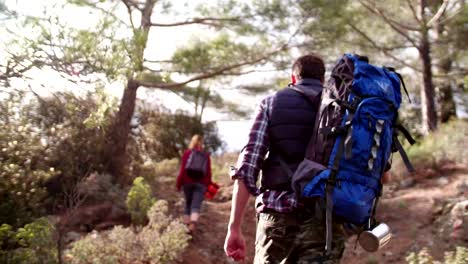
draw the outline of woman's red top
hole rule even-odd
[[[204,183],[207,186],[212,183],[212,179],[211,164],[210,158],[209,154],[208,157],[207,166],[208,166],[205,177],[201,180],[197,181],[189,177],[188,176],[185,170],[186,164],[190,155],[191,151],[190,148],[183,153],[182,160],[180,169],[179,174],[176,181],[176,186],[179,191],[184,184],[196,182]]]

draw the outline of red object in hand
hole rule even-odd
[[[208,199],[213,199],[213,198],[216,194],[219,189],[219,185],[216,184],[216,183],[213,183],[209,184],[205,193],[205,197]]]

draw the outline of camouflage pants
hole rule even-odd
[[[323,257],[325,245],[325,222],[314,217],[303,217],[293,214],[286,214],[274,212],[268,212],[258,214],[257,232],[255,246],[255,255],[254,264],[270,264],[315,263],[332,264],[339,263],[344,251],[345,244],[345,239],[342,227],[338,224],[333,224],[333,233],[332,254],[327,258]]]

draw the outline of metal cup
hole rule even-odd
[[[359,243],[363,249],[369,252],[374,252],[380,249],[386,245],[390,240],[392,235],[389,226],[384,223],[381,223],[375,227],[371,230],[368,230],[361,233],[359,237]]]

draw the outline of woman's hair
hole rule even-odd
[[[198,146],[198,147],[202,147],[203,141],[203,137],[200,135],[196,134],[192,137],[191,141],[189,145],[189,149],[193,149]]]

